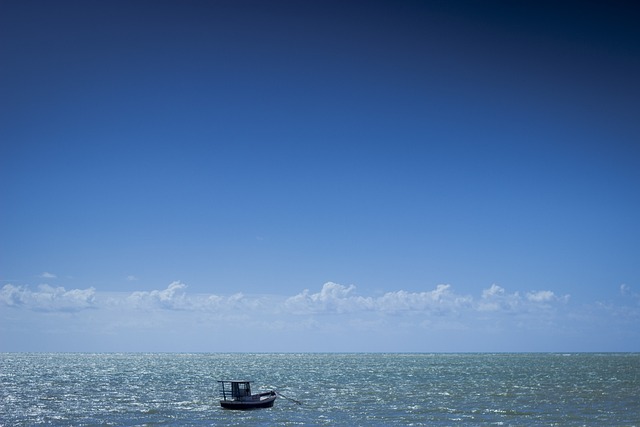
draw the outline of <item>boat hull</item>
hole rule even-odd
[[[275,392],[271,392],[253,396],[249,399],[237,400],[221,400],[220,403],[221,407],[227,409],[243,410],[265,408],[269,408],[273,406],[277,395]]]

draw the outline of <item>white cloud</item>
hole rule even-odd
[[[95,307],[95,295],[96,293],[94,288],[82,289],[72,289],[67,291],[64,287],[54,287],[47,285],[40,285],[37,291],[31,291],[27,286],[15,286],[7,283],[0,291],[0,302],[12,307],[21,307],[37,311],[78,311],[83,309]]]
[[[11,284],[6,284],[0,292],[0,299],[5,305],[10,306],[15,306],[24,305],[24,297],[25,291],[24,287],[19,286],[15,286]]]
[[[330,313],[349,313],[361,311],[371,311],[390,314],[405,312],[431,312],[455,309],[469,305],[471,301],[470,297],[457,295],[450,290],[451,286],[447,284],[438,285],[435,290],[422,292],[408,292],[403,290],[385,293],[383,296],[374,298],[355,295],[355,286],[351,285],[347,287],[333,282],[329,282],[324,284],[320,292],[311,294],[308,290],[287,299],[284,304],[285,310],[295,314]]]
[[[520,308],[522,300],[518,292],[511,294],[506,293],[504,289],[496,284],[492,284],[491,287],[482,291],[481,299],[476,302],[476,307],[478,311],[485,312],[515,312]]]
[[[193,307],[201,311],[218,312],[224,311],[227,312],[235,310],[240,310],[244,309],[249,310],[256,310],[265,307],[261,298],[257,297],[247,298],[243,293],[236,293],[227,297],[218,295],[212,295],[206,296],[198,295],[193,303]]]
[[[44,272],[38,276],[41,278],[48,279],[53,279],[58,277],[54,274],[49,272]]]
[[[126,278],[127,281],[136,281],[139,279],[136,276],[132,275],[128,275]]]
[[[458,295],[451,291],[451,286],[448,284],[440,284],[433,291],[415,292],[408,292],[403,290],[387,293],[381,297],[375,300],[375,306],[379,311],[392,313],[405,312],[440,312],[456,310],[469,305],[472,299],[467,296]]]
[[[178,309],[187,309],[189,306],[184,289],[186,289],[186,285],[178,281],[173,281],[165,290],[141,291],[133,292],[127,299],[128,302],[139,308],[155,308]]]
[[[130,294],[124,299],[124,303],[139,309],[147,309],[151,310],[155,309],[218,313],[219,312],[229,312],[234,310],[245,313],[249,310],[256,310],[266,306],[261,298],[257,297],[247,298],[241,293],[236,293],[229,296],[224,296],[213,294],[188,294],[186,291],[187,285],[179,281],[175,281],[169,284],[167,288],[162,290],[142,291],[137,291]],[[117,306],[118,301],[114,301]]]
[[[554,292],[546,290],[547,291],[538,291],[530,292],[526,294],[528,300],[534,302],[548,302],[556,299]]]
[[[285,310],[297,314],[305,314],[326,312],[329,313],[343,313],[372,308],[372,299],[354,295],[355,286],[351,285],[347,287],[331,282],[326,282],[319,293],[311,293],[306,289],[301,293],[291,297],[287,298],[284,304]]]
[[[489,288],[483,290],[481,297],[476,304],[477,309],[482,312],[492,312],[525,313],[535,309],[535,307],[543,308],[547,304],[554,302],[565,302],[569,300],[569,294],[559,298],[553,291],[547,290],[535,291],[527,292],[524,299],[518,292],[512,293],[507,293],[505,289],[495,284]]]
[[[492,284],[492,286],[488,289],[483,290],[482,294],[482,298],[490,298],[497,295],[504,295],[504,289],[496,284]]]

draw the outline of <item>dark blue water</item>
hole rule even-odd
[[[184,426],[221,425],[256,426],[330,425],[475,426],[640,426],[640,354],[249,354],[0,354],[0,426],[60,425],[65,426]],[[252,379],[254,390],[275,388],[288,397],[301,401],[302,406],[280,397],[271,409],[248,411],[223,410],[219,407],[217,379]]]

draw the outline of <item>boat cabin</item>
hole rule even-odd
[[[220,392],[222,400],[243,400],[251,396],[251,392],[250,381],[237,381],[226,380],[222,381],[218,381],[220,384]]]

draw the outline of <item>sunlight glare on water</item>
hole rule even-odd
[[[557,354],[30,354],[0,354],[0,426],[63,425],[179,425],[183,426],[224,425],[250,426],[271,425],[379,425],[448,426],[452,425],[603,426],[640,426],[640,354],[580,354],[565,356]],[[218,401],[218,379],[248,379],[253,381],[253,391],[276,389],[284,396],[301,401],[302,406],[281,396],[273,408],[250,411],[231,411],[220,408]]]

